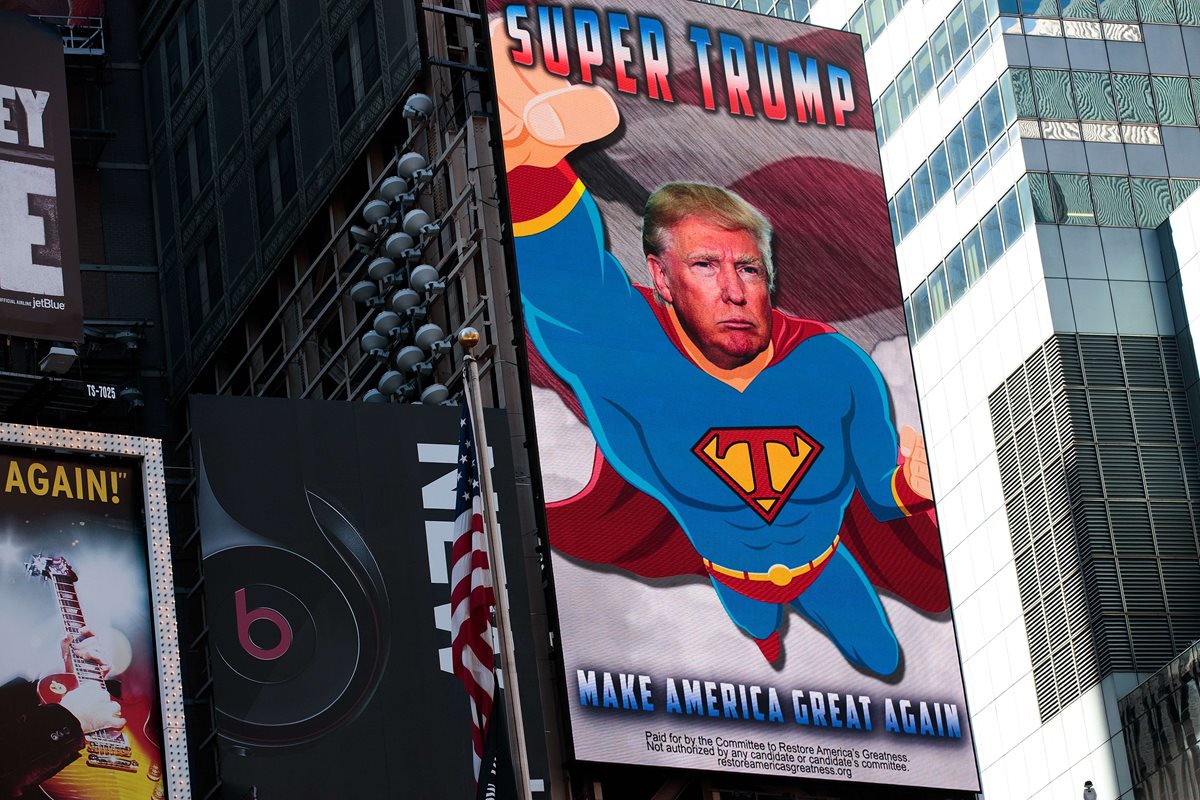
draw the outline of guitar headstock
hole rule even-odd
[[[49,556],[42,554],[37,554],[32,556],[25,566],[31,576],[45,579],[56,578],[64,578],[72,582],[77,580],[76,574],[64,556]]]

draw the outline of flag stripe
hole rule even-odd
[[[454,538],[451,549],[451,627],[454,674],[462,683],[470,700],[474,775],[478,782],[488,724],[491,718],[496,681],[494,671],[495,658],[491,617],[494,594],[487,555],[477,458],[469,407],[464,401],[461,418],[456,493]]]

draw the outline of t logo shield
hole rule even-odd
[[[767,523],[771,524],[821,451],[822,446],[797,426],[762,428],[713,428],[708,430],[692,448],[692,452],[703,462],[753,510]]]

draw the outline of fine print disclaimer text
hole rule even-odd
[[[830,747],[782,741],[765,741],[749,738],[732,739],[721,736],[696,735],[666,731],[645,730],[644,734],[647,751],[707,757],[712,760],[712,767],[730,770],[767,771],[798,775],[810,775],[852,778],[865,772],[906,772],[915,767],[909,754],[871,748]]]

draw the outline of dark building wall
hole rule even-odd
[[[313,213],[326,202],[335,185],[410,82],[419,64],[413,7],[407,3],[307,0],[297,2],[195,0],[151,3],[141,27],[154,205],[162,267],[162,297],[168,320],[167,342],[173,389],[182,394],[252,296],[279,263]]]
[[[126,368],[131,374],[124,382],[141,390],[143,405],[135,411],[140,423],[138,433],[161,437],[166,433],[165,394],[165,369],[162,314],[158,296],[157,256],[150,212],[149,171],[141,72],[135,34],[139,15],[138,4],[110,3],[106,7],[105,30],[106,56],[101,64],[68,61],[68,83],[85,86],[83,104],[72,109],[80,245],[84,284],[85,322],[95,323],[92,358],[99,366],[127,358]],[[127,327],[136,329],[143,335],[135,353],[103,339]],[[90,355],[85,351],[82,361],[86,368]]]

